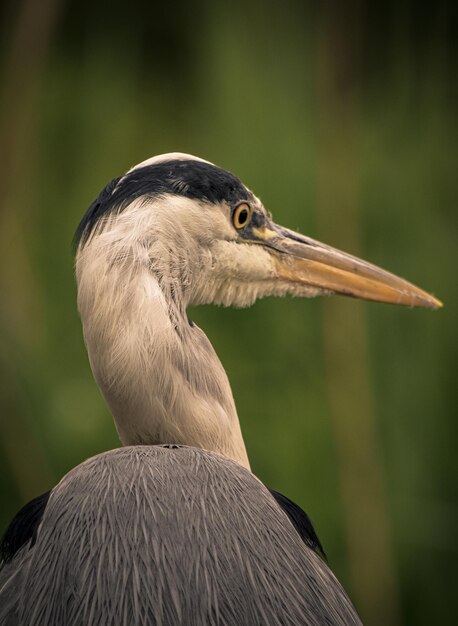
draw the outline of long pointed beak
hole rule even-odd
[[[275,224],[269,226],[256,232],[258,240],[272,253],[278,277],[283,280],[324,290],[328,292],[362,299],[403,305],[413,307],[439,308],[443,305],[438,299],[403,279],[363,260]]]

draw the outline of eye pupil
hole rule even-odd
[[[236,228],[240,229],[247,225],[251,217],[251,209],[248,204],[243,203],[236,208],[233,215],[233,223]]]

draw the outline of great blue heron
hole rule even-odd
[[[268,295],[312,296],[335,293],[400,304],[438,308],[439,301],[411,284],[372,265],[275,224],[258,198],[231,174],[203,160],[175,152],[149,159],[110,183],[91,206],[78,228],[76,263],[79,309],[93,374],[113,414],[123,448],[94,457],[68,473],[54,489],[26,505],[12,522],[3,540],[4,561],[0,575],[0,624],[54,625],[105,624],[268,624],[359,624],[359,617],[340,585],[316,551],[321,547],[306,514],[281,494],[269,491],[251,472],[230,386],[223,367],[206,336],[185,314],[190,304],[214,303],[242,307]]]

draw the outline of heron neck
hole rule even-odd
[[[123,445],[176,443],[198,447],[220,453],[249,468],[249,463],[229,382],[223,367],[208,339],[201,329],[188,321],[185,310],[165,297],[159,283],[149,268],[137,264],[133,267],[111,265],[102,255],[92,254],[90,259],[83,255],[77,260],[78,304],[82,320],[84,335],[93,374],[113,415]]]

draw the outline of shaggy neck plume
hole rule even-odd
[[[187,258],[168,249],[166,237],[144,238],[136,236],[139,220],[140,205],[128,209],[108,223],[78,250],[76,265],[78,288],[78,302],[88,354],[94,376],[113,415],[123,445],[178,443],[202,448],[222,454],[250,468],[229,383],[223,368],[205,334],[196,326],[188,322],[186,315],[187,295],[181,290],[190,284],[190,277],[182,274],[190,267]],[[164,284],[165,275],[172,278]]]

